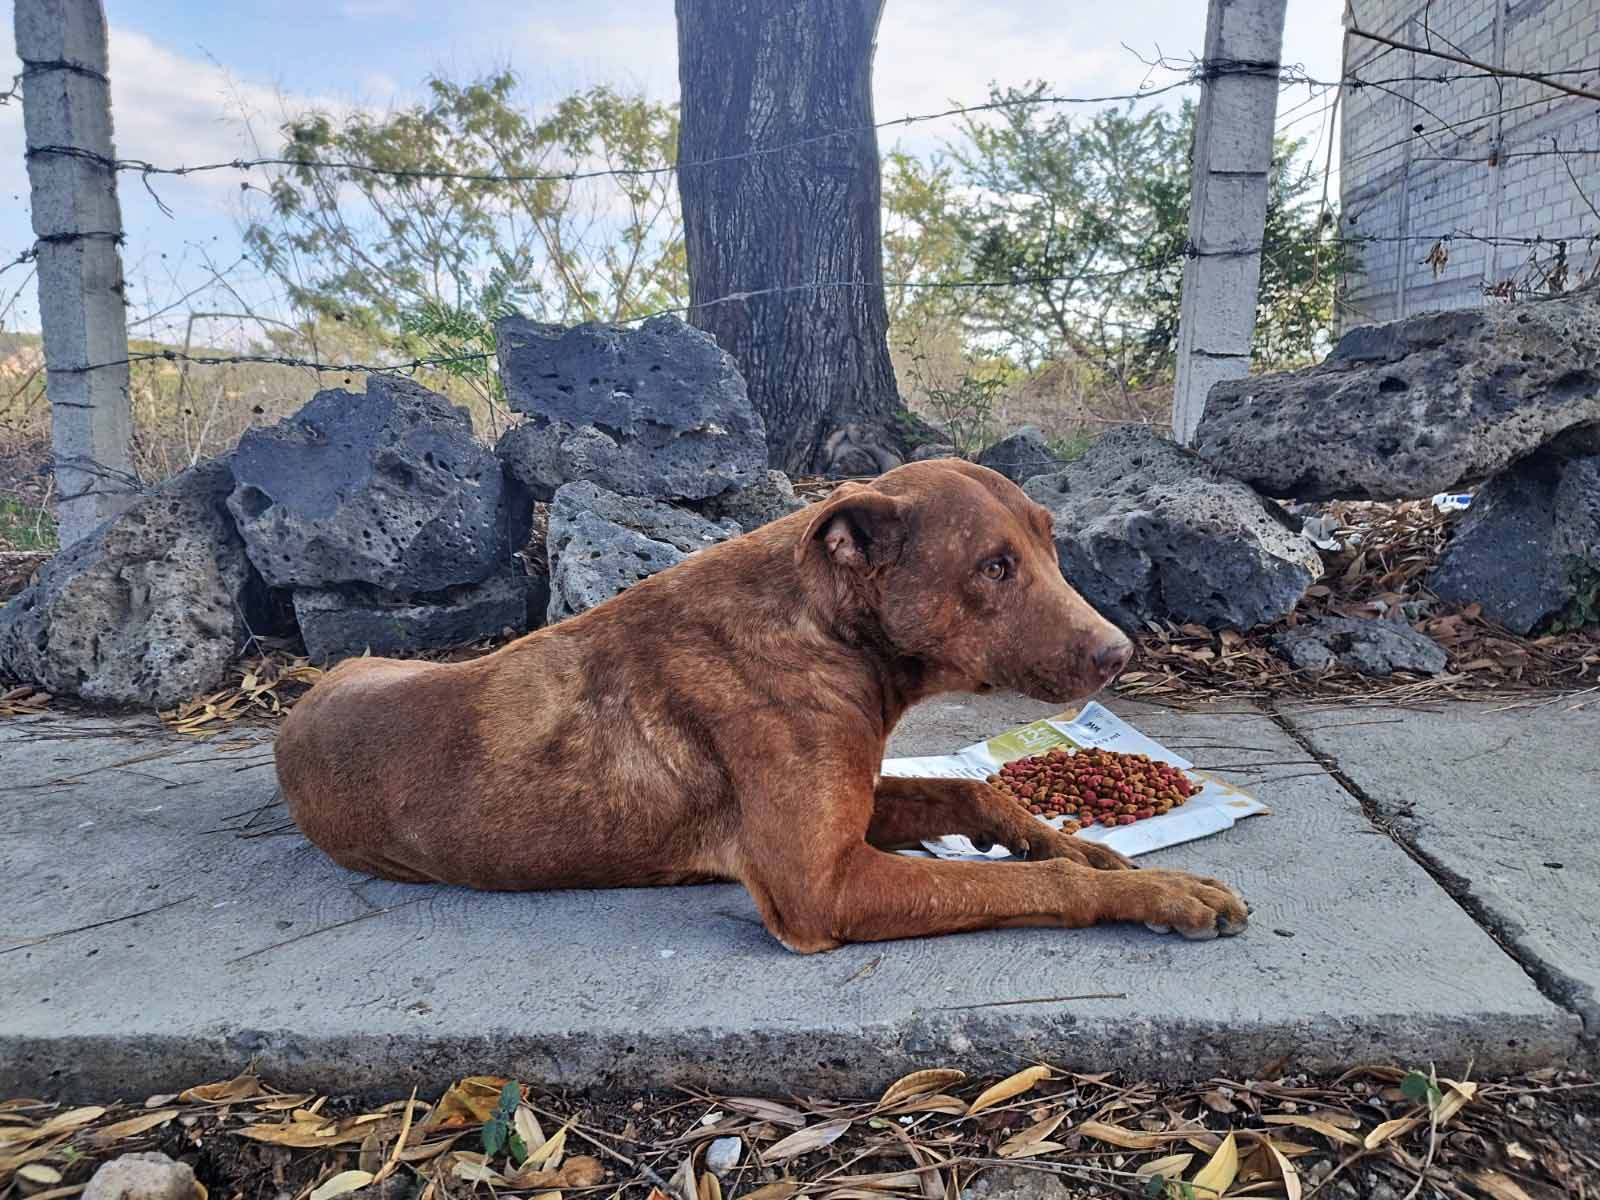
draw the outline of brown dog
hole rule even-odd
[[[936,693],[1005,687],[1058,703],[1094,694],[1127,664],[1131,644],[1061,579],[1048,514],[1000,474],[951,459],[907,465],[737,539],[710,547],[586,613],[529,635],[479,660],[448,665],[357,658],[328,673],[291,712],[276,743],[277,774],[292,817],[313,842],[346,867],[389,878],[508,890],[638,886],[736,879],[749,890],[769,931],[791,950],[807,953],[867,941],[1009,926],[1082,926],[1120,919],[1207,938],[1244,929],[1246,906],[1223,882],[1169,870],[1131,870],[1121,855],[1054,831],[977,781],[879,779],[886,738],[908,706]],[[952,832],[1001,843],[1032,862],[990,864],[913,858],[887,852]]]

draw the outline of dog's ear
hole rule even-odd
[[[796,549],[796,561],[802,565],[813,553],[838,566],[865,573],[895,561],[903,548],[907,532],[907,503],[898,497],[890,496],[863,485],[847,482],[819,505]]]

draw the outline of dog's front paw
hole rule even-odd
[[[1133,862],[1121,854],[1107,847],[1060,832],[1040,822],[1035,822],[1037,829],[1029,831],[1018,840],[1025,842],[1023,847],[1010,847],[1017,857],[1032,860],[1060,859],[1098,870],[1120,871],[1137,869]]]
[[[1141,922],[1155,932],[1177,932],[1194,941],[1239,934],[1247,927],[1249,910],[1243,899],[1230,886],[1219,880],[1178,871],[1145,869],[1124,878],[1105,880],[1109,892],[1106,919]]]

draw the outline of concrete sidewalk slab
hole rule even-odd
[[[1510,946],[1548,993],[1582,1016],[1589,1036],[1600,1037],[1600,845],[1594,828],[1600,815],[1600,706],[1576,700],[1505,712],[1502,704],[1452,704],[1434,711],[1286,709],[1291,725],[1365,796],[1379,815],[1438,870],[1458,897]]]
[[[265,733],[235,745],[172,740],[147,721],[41,719],[0,723],[0,1093],[73,1097],[138,1096],[230,1072],[249,1059],[280,1085],[350,1090],[434,1089],[466,1071],[496,1071],[547,1084],[616,1089],[687,1084],[769,1091],[863,1091],[916,1066],[952,1065],[997,1072],[1039,1056],[1069,1067],[1173,1078],[1258,1072],[1278,1061],[1328,1069],[1371,1058],[1507,1071],[1565,1059],[1576,1045],[1577,1021],[1541,996],[1526,976],[1269,717],[1246,709],[1185,716],[1121,704],[1117,711],[1198,763],[1259,793],[1275,810],[1214,838],[1149,857],[1159,865],[1202,869],[1234,881],[1254,904],[1253,928],[1238,939],[1200,944],[1124,926],[1082,931],[1016,930],[858,947],[803,959],[766,936],[745,893],[736,886],[503,896],[372,881],[340,870],[297,836],[276,804]],[[1051,711],[1017,698],[938,700],[912,713],[890,750],[901,755],[949,750]]]

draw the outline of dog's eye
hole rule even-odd
[[[1010,576],[1010,568],[1008,562],[1002,558],[996,558],[986,562],[980,567],[980,572],[985,578],[995,582],[1003,581]]]

